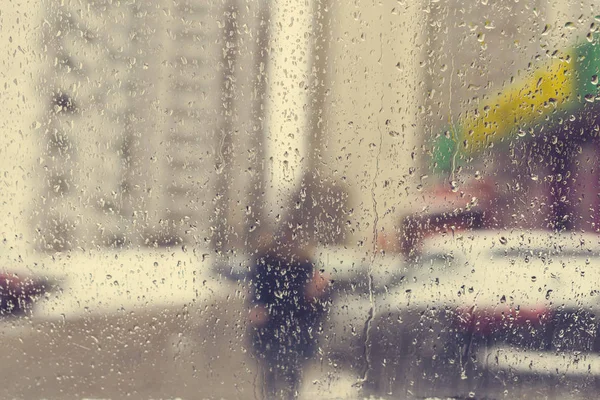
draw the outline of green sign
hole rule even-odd
[[[469,158],[475,157],[493,144],[524,135],[526,130],[546,124],[551,125],[558,122],[559,118],[583,108],[586,103],[594,102],[598,94],[598,76],[600,72],[600,43],[596,40],[575,46],[566,52],[555,56],[522,79],[507,86],[499,93],[493,93],[480,103],[477,109],[466,112],[453,126],[449,125],[436,140],[432,156],[433,169],[438,172],[448,172]]]

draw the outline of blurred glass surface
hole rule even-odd
[[[599,141],[600,7],[592,1],[444,0],[341,1],[137,0],[11,0],[0,12],[1,108],[0,180],[3,217],[0,221],[0,371],[6,380],[0,391],[1,399],[237,399],[276,398],[361,399],[365,398],[590,399],[600,394],[599,272],[600,250]]]

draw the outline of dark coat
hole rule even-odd
[[[252,285],[251,304],[265,307],[269,318],[265,325],[253,329],[252,341],[256,352],[270,358],[283,354],[305,357],[311,357],[314,352],[318,327],[325,310],[324,300],[307,298],[305,294],[307,286],[313,279],[314,267],[313,263],[309,260],[298,259],[273,252],[268,252],[257,257],[252,272]]]

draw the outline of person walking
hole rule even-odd
[[[250,313],[249,318],[251,332],[250,339],[255,354],[262,364],[264,384],[265,399],[293,399],[297,398],[302,377],[302,370],[307,361],[314,356],[317,343],[317,333],[326,309],[329,282],[328,278],[315,269],[311,252],[314,247],[306,232],[302,232],[302,225],[290,221],[275,235],[264,242],[256,252],[251,275]]]

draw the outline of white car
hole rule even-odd
[[[515,377],[538,376],[553,376],[594,379],[600,377],[600,337],[596,315],[600,315],[600,236],[573,232],[557,233],[546,231],[475,231],[426,239],[419,254],[407,265],[397,268],[396,284],[375,291],[374,295],[348,292],[346,298],[338,298],[331,311],[325,334],[338,350],[349,349],[355,366],[364,372],[366,388],[373,393],[397,396],[409,393],[425,396],[438,394],[435,390],[443,387],[444,395],[472,394],[494,386],[495,381],[502,381],[503,387]]]
[[[380,287],[391,284],[396,279],[401,268],[397,267],[404,264],[404,258],[397,254],[387,254],[381,253],[374,257],[368,250],[360,250],[343,246],[324,246],[315,249],[313,256],[317,268],[325,273],[331,279],[336,290],[364,291],[368,289],[369,274],[371,275],[374,285]],[[213,268],[214,272],[228,279],[235,280],[243,280],[248,278],[252,264],[252,257],[239,251],[224,256],[214,262]]]

